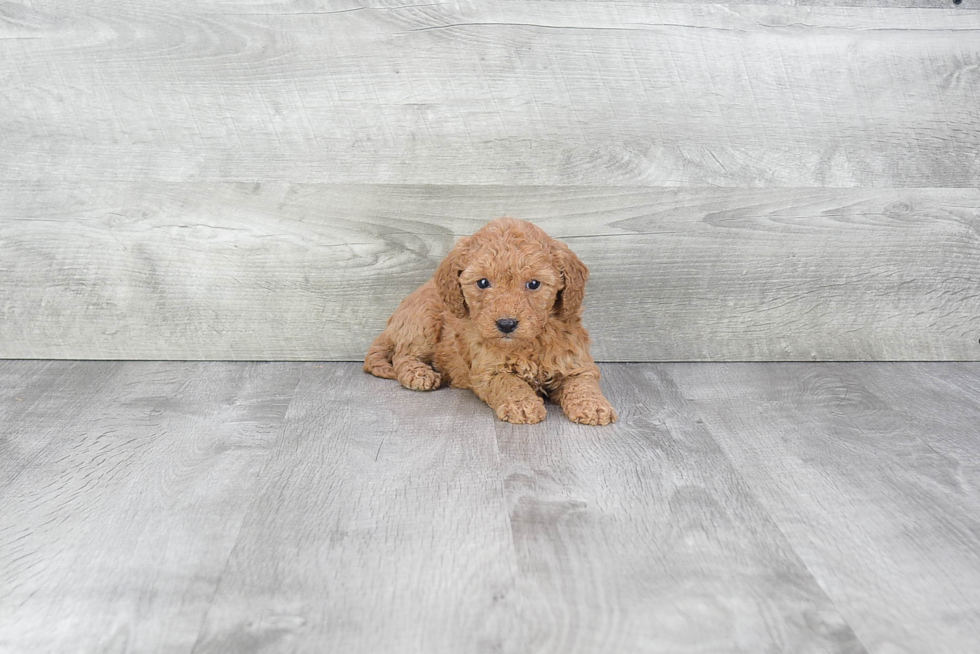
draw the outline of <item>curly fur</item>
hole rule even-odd
[[[599,370],[589,354],[589,337],[580,320],[588,269],[566,245],[549,237],[543,230],[525,221],[505,217],[489,223],[473,235],[459,240],[429,281],[403,300],[367,353],[363,369],[379,377],[395,379],[411,390],[430,390],[445,385],[472,389],[503,420],[514,423],[538,423],[547,415],[542,397],[551,397],[572,421],[593,425],[604,425],[616,421],[616,413],[599,388]],[[496,326],[500,318],[517,319],[517,328],[507,335]],[[476,281],[488,279],[491,286],[480,290]],[[541,283],[535,291],[526,286],[531,279]]]

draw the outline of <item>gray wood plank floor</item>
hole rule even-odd
[[[980,641],[980,363],[605,364],[603,382],[622,419],[609,429],[575,426],[553,409],[542,425],[514,426],[494,420],[490,411],[467,391],[412,392],[362,373],[357,364],[1,361],[0,377],[0,652],[610,652],[977,652]]]

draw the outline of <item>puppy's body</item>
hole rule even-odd
[[[411,390],[429,390],[445,385],[471,389],[494,409],[499,418],[513,423],[534,423],[545,419],[544,395],[558,402],[571,420],[592,425],[612,423],[617,416],[599,388],[599,371],[589,353],[589,337],[581,322],[581,304],[589,271],[573,252],[530,223],[507,218],[491,222],[471,237],[461,239],[440,265],[433,278],[407,297],[395,311],[381,335],[374,341],[365,360],[364,370],[380,377],[395,379]]]

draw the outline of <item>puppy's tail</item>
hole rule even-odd
[[[364,364],[364,370],[378,377],[389,379],[396,379],[397,377],[392,364],[392,359],[394,352],[394,345],[383,332],[372,344],[366,356]]]

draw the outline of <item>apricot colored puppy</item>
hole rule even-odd
[[[381,378],[395,379],[411,390],[430,390],[445,385],[471,389],[494,410],[500,419],[513,423],[538,423],[546,417],[543,395],[558,403],[572,422],[603,426],[616,420],[616,413],[599,388],[600,371],[589,354],[589,337],[581,322],[581,310],[588,273],[586,266],[566,245],[553,239],[531,223],[503,217],[487,224],[473,236],[462,238],[440,264],[433,278],[407,297],[389,319],[386,327],[369,348],[363,369]]]

